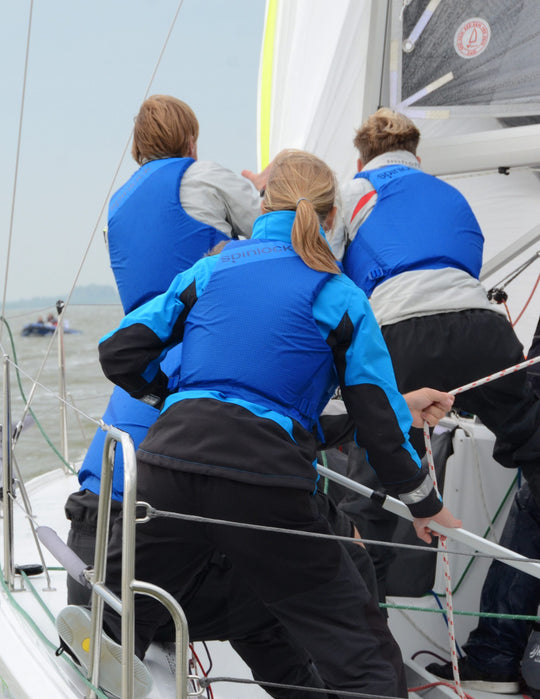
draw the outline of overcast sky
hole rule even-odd
[[[99,226],[77,284],[114,284],[101,233],[107,216],[99,216],[132,128],[133,120],[143,98],[181,0],[49,0],[33,4],[26,86],[6,296],[7,301],[46,295],[66,295],[71,290],[97,222]],[[149,94],[172,94],[191,104],[200,122],[199,159],[212,159],[236,171],[256,168],[256,112],[258,68],[266,0],[184,0]],[[3,38],[0,47],[2,109],[0,113],[0,192],[1,257],[0,274],[2,298],[4,290],[26,50],[31,0],[3,3]],[[128,152],[113,188],[120,186],[137,167]]]

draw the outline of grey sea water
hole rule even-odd
[[[22,417],[26,400],[31,396],[34,382],[38,380],[30,406],[36,418],[27,420],[15,447],[14,455],[22,475],[26,479],[62,465],[50,444],[63,453],[60,427],[61,413],[60,405],[59,350],[56,338],[51,344],[51,336],[21,336],[22,327],[55,310],[51,308],[6,312],[5,316],[10,330],[4,325],[1,338],[2,354],[10,358],[9,378],[12,400],[12,423],[14,427]],[[76,463],[81,460],[97,428],[96,422],[102,416],[113,386],[102,374],[98,359],[97,348],[99,338],[116,327],[123,315],[121,305],[92,306],[72,305],[65,310],[64,317],[70,328],[79,332],[64,335],[65,379],[67,401],[75,407],[66,409],[68,432],[68,462]]]

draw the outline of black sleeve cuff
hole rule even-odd
[[[433,489],[426,498],[417,503],[407,505],[413,517],[418,518],[432,517],[439,513],[443,507],[443,505],[434,487]]]

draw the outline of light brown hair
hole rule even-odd
[[[420,132],[413,122],[406,116],[387,108],[381,108],[369,117],[357,131],[353,143],[358,150],[363,164],[364,165],[377,156],[390,151],[399,150],[407,150],[415,156],[420,137]]]
[[[263,213],[284,210],[296,211],[291,237],[293,248],[306,264],[313,269],[338,274],[340,271],[330,247],[320,233],[320,227],[325,221],[334,206],[336,187],[334,173],[323,161],[311,154],[300,150],[289,149],[280,152],[273,161],[269,174],[262,206]]]
[[[133,159],[140,165],[153,160],[171,157],[186,157],[197,140],[199,133],[199,126],[198,121],[192,109],[185,103],[174,97],[166,95],[154,95],[144,101],[135,120],[132,150]]]

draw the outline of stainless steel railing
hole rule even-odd
[[[135,537],[137,521],[136,516],[136,461],[134,445],[129,434],[111,426],[105,426],[107,432],[103,454],[96,538],[95,565],[89,577],[92,587],[92,624],[90,647],[89,679],[95,687],[99,686],[99,660],[104,603],[108,604],[121,615],[122,675],[122,697],[133,697],[134,675],[134,633],[135,629],[134,606],[134,594],[143,594],[153,597],[167,608],[175,623],[176,657],[176,699],[184,699],[202,692],[188,692],[188,681],[198,679],[189,675],[188,662],[189,640],[187,620],[179,603],[166,591],[154,585],[135,579]],[[15,585],[13,509],[13,499],[15,495],[15,484],[13,464],[13,439],[9,356],[3,355],[2,485],[3,489],[2,507],[3,521],[4,578],[7,586],[13,591]],[[124,473],[122,568],[121,600],[105,586],[106,564],[115,452],[118,442],[123,450]],[[90,687],[86,699],[96,699],[96,692]]]
[[[112,427],[108,427],[103,454],[93,578],[92,607],[92,626],[90,648],[89,680],[98,687],[100,646],[104,604],[108,604],[121,615],[122,674],[122,697],[133,697],[134,669],[134,633],[135,627],[134,600],[135,594],[143,594],[153,597],[167,608],[174,621],[176,637],[176,699],[186,699],[188,695],[188,657],[189,639],[187,621],[181,606],[170,594],[163,589],[135,578],[135,536],[137,520],[136,515],[136,465],[135,450],[131,438],[127,433]],[[118,442],[122,447],[124,460],[124,475],[121,600],[105,586],[106,563],[115,450]],[[87,695],[87,699],[95,699],[95,692],[90,689]]]
[[[3,492],[2,505],[3,509],[4,557],[4,574],[6,583],[11,590],[14,586],[13,539],[13,500],[12,502],[14,484],[13,477],[11,401],[10,381],[9,358],[3,354],[3,416],[2,439],[3,477]]]

